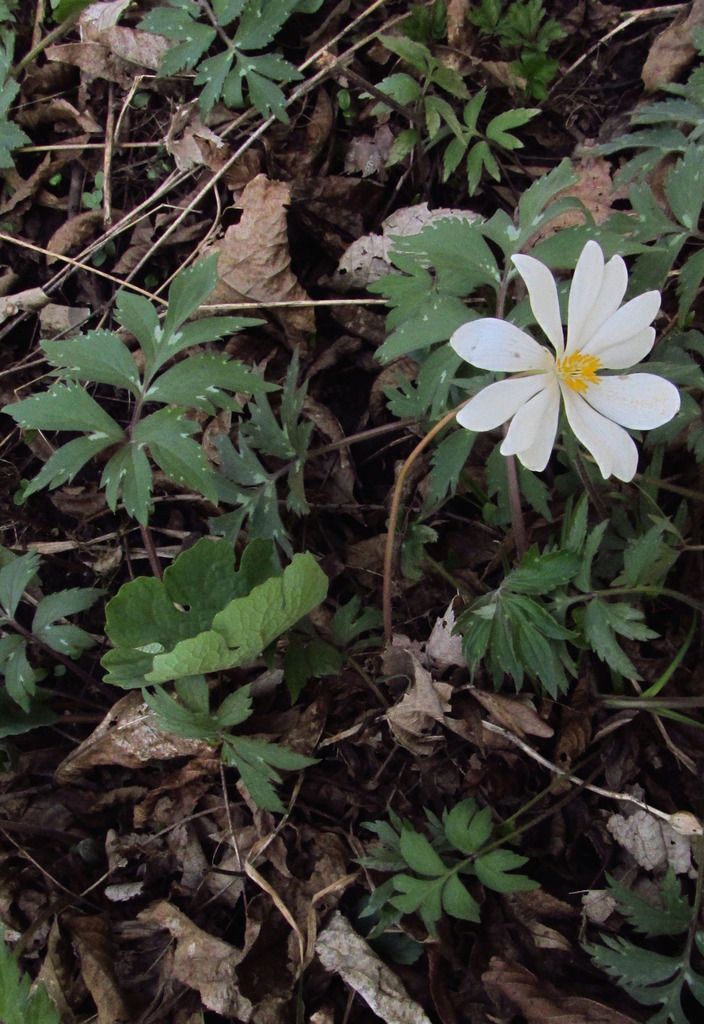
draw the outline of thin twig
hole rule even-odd
[[[393,628],[392,613],[392,597],[391,593],[396,530],[404,484],[413,465],[417,459],[439,433],[455,418],[457,413],[470,399],[466,399],[458,406],[447,413],[421,440],[406,459],[401,468],[394,488],[389,516],[389,525],[385,546],[383,576],[383,613],[385,638],[387,643],[391,642]]]
[[[531,758],[556,775],[570,782],[596,794],[618,802],[624,802],[629,803],[665,822],[678,832],[677,823],[673,824],[673,818],[677,821],[685,815],[692,819],[691,826],[694,834],[704,834],[704,829],[695,817],[688,812],[675,812],[675,815],[664,812],[628,793],[612,791],[592,784],[562,769],[537,752],[528,744],[507,729],[486,720],[482,720],[482,727],[489,731],[497,734],[517,746]]]

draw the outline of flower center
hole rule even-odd
[[[586,391],[589,385],[599,384],[599,379],[596,375],[602,364],[596,356],[574,353],[556,361],[556,372],[559,379],[576,392],[582,394]]]

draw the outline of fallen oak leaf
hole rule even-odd
[[[203,931],[184,914],[167,901],[163,900],[152,905],[138,915],[139,922],[169,931],[175,942],[173,974],[184,985],[199,992],[205,1007],[228,1018],[246,1022],[250,1020],[252,1004],[239,990],[236,968],[246,956],[249,947],[239,949]]]
[[[490,997],[497,1003],[503,998],[521,1011],[528,1024],[544,1024],[549,1021],[558,1024],[637,1024],[632,1018],[590,999],[577,996],[563,995],[555,990],[543,977],[539,979],[526,968],[497,957],[492,957],[488,970],[482,974],[482,982]]]
[[[365,1001],[375,1014],[388,1024],[430,1024],[429,1019],[421,1007],[411,999],[397,976],[374,952],[363,938],[357,934],[344,916],[336,911],[327,927],[319,934],[315,949],[324,969],[337,973],[350,988]]]

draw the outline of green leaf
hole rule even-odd
[[[124,436],[122,429],[79,384],[72,382],[54,384],[49,390],[5,407],[3,411],[9,414],[21,426],[26,429],[88,432],[91,437],[97,440],[101,437],[112,442],[120,441]]]
[[[286,98],[280,87],[266,77],[258,74],[251,68],[246,74],[250,100],[255,109],[264,117],[274,116],[284,124],[289,124],[289,118],[286,112]]]
[[[335,675],[340,672],[345,660],[344,655],[329,643],[317,637],[309,638],[294,636],[289,643],[284,660],[284,677],[292,702],[295,702],[308,681],[313,678]]]
[[[21,707],[26,714],[30,712],[32,698],[36,692],[36,684],[40,676],[31,666],[27,658],[25,640],[19,636],[13,635],[0,638],[0,670],[4,674],[6,691],[13,701]]]
[[[247,547],[239,573],[232,573],[232,548],[224,541],[212,542],[204,539],[182,555],[165,572],[163,581],[142,578],[124,586],[108,605],[106,630],[116,649],[103,657],[103,666],[111,672],[106,681],[125,686],[161,683],[185,677],[219,671],[256,659],[269,644],[319,604],[327,593],[327,579],[310,554],[297,555],[281,576],[271,577],[271,546],[259,541]]]
[[[222,754],[225,763],[235,766],[257,806],[275,812],[283,812],[284,808],[272,785],[281,781],[276,769],[291,771],[299,771],[317,762],[313,759],[299,754],[284,747],[253,738],[237,736],[225,736]]]
[[[512,150],[523,147],[523,142],[513,136],[510,131],[526,124],[541,112],[539,108],[518,108],[505,112],[493,118],[488,124],[486,130],[486,137],[495,144],[507,150]]]
[[[232,50],[226,50],[221,53],[201,62],[194,80],[195,86],[204,86],[200,93],[199,104],[202,118],[206,118],[222,94],[225,81],[230,72],[235,55]]]
[[[691,308],[704,278],[704,248],[691,255],[680,269],[677,288],[678,296],[678,312],[681,323],[685,319]]]
[[[215,714],[218,725],[221,729],[230,728],[240,724],[250,717],[252,709],[251,686],[245,685],[225,698]]]
[[[475,923],[480,923],[480,910],[479,905],[460,880],[457,874],[452,874],[442,888],[442,905],[444,910],[453,917]]]
[[[213,502],[218,501],[213,474],[202,448],[189,436],[201,429],[197,424],[183,416],[178,409],[164,408],[139,421],[132,433],[133,443],[138,446],[147,446],[153,459],[169,478],[182,486],[193,489]]]
[[[581,617],[581,623],[585,638],[599,658],[624,677],[631,680],[641,680],[641,676],[616,640],[616,634],[644,640],[657,637],[657,633],[648,629],[642,624],[643,614],[626,604],[611,603],[595,598],[590,601]]]
[[[637,895],[611,876],[606,874],[610,894],[616,898],[620,911],[635,929],[649,937],[681,934],[689,928],[692,912],[689,902],[683,897],[680,885],[671,866],[660,883],[661,905],[654,905]]]
[[[145,400],[197,409],[214,414],[220,407],[238,412],[241,408],[239,403],[225,392],[260,393],[274,390],[276,386],[265,383],[260,375],[246,367],[241,362],[212,354],[197,354],[188,357],[162,373],[147,390]]]
[[[25,712],[4,693],[0,691],[0,739],[24,734],[34,729],[54,724],[59,716],[55,714],[42,698],[41,689],[30,703],[29,712]],[[2,979],[2,969],[0,966],[0,1009],[2,1005],[2,994],[6,992]]]
[[[19,92],[19,85],[11,80],[1,81],[0,94],[0,168],[11,168],[15,165],[12,155],[13,151],[19,147],[30,143],[31,139],[18,125],[7,119],[7,113]],[[3,51],[5,71],[2,77],[6,77],[11,59],[11,53]]]
[[[248,0],[241,18],[234,42],[237,47],[246,50],[262,49],[268,45],[286,21],[296,9],[299,0]]]
[[[33,987],[29,977],[21,973],[16,960],[4,938],[4,926],[0,926],[0,1018],[4,1024],[60,1024],[59,1012],[42,984]]]
[[[473,868],[483,885],[497,892],[509,893],[534,890],[538,887],[538,883],[522,875],[510,875],[506,873],[527,863],[527,858],[505,849],[498,849],[489,853],[479,856],[473,863]]]
[[[463,854],[468,855],[474,853],[484,845],[489,839],[493,830],[491,810],[487,807],[479,811],[476,803],[473,799],[469,798],[455,805],[447,814],[443,822],[444,832],[449,843]]]
[[[344,649],[351,646],[362,633],[377,630],[382,624],[381,613],[375,608],[369,607],[361,608],[361,600],[358,596],[354,596],[344,605],[340,606],[330,622],[330,629],[333,640],[337,646]]]
[[[220,26],[226,26],[241,15],[247,0],[213,0],[212,7]]]
[[[162,334],[157,313],[153,305],[144,297],[122,289],[116,295],[116,318],[121,325],[137,339],[145,357],[145,370],[148,377],[153,370],[156,356],[158,340]]]
[[[35,612],[32,624],[32,631],[35,635],[39,635],[62,618],[66,618],[84,611],[93,605],[104,591],[94,588],[75,588],[56,592],[45,597],[39,602]]]
[[[37,573],[40,565],[40,556],[34,551],[21,556],[14,558],[0,569],[0,605],[5,615],[9,618],[13,618],[23,594],[30,582]]]
[[[173,336],[189,317],[203,304],[215,287],[217,280],[217,271],[218,255],[214,254],[180,271],[172,281],[168,295],[168,310],[163,325],[163,344],[168,346],[172,344]]]
[[[118,499],[122,498],[126,511],[140,523],[145,526],[148,521],[151,508],[152,471],[142,447],[136,443],[130,443],[119,449],[105,465],[101,478],[100,485],[105,488],[107,504],[112,511],[116,511]]]
[[[386,48],[425,75],[435,63],[429,50],[424,44],[411,40],[404,36],[395,36],[383,35],[378,38]]]
[[[600,523],[588,534],[582,554],[582,559],[579,571],[574,579],[574,586],[585,594],[592,590],[591,574],[592,564],[609,524],[608,520]]]
[[[100,330],[91,331],[80,337],[65,341],[42,342],[42,347],[49,361],[55,366],[61,368],[63,376],[80,381],[107,384],[130,391],[135,397],[140,394],[141,384],[139,372],[136,364],[125,344],[113,333]]]
[[[536,547],[532,547],[525,555],[519,567],[508,574],[505,583],[514,593],[529,594],[545,594],[568,583],[578,572],[580,565],[580,556],[571,551],[556,551],[540,555]]]
[[[436,446],[431,459],[432,468],[428,478],[428,488],[426,494],[426,504],[430,507],[444,500],[448,494],[455,495],[460,475],[470,455],[477,435],[473,432],[463,429],[456,429],[445,438]]]
[[[701,167],[704,156],[704,148],[690,145],[667,176],[665,183],[665,194],[672,212],[679,222],[690,232],[696,230],[704,203],[704,172]]]
[[[408,105],[416,102],[421,97],[421,89],[419,83],[411,76],[405,73],[398,73],[385,77],[377,87],[379,91],[389,96],[401,105]],[[380,108],[384,104],[378,104]]]
[[[419,874],[434,877],[447,874],[447,868],[442,859],[433,848],[425,836],[409,828],[405,828],[401,831],[400,840],[400,852],[408,866]]]
[[[55,451],[50,457],[37,475],[24,489],[22,497],[23,501],[44,487],[55,488],[66,482],[70,482],[89,460],[113,445],[113,440],[89,435],[73,439]]]

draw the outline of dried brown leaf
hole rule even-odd
[[[115,952],[112,945],[110,924],[105,918],[97,916],[73,916],[69,922],[74,944],[81,962],[81,972],[86,985],[96,1006],[98,1024],[127,1024],[135,1018],[127,1007],[115,976]]]
[[[102,128],[87,111],[81,112],[67,100],[61,97],[53,97],[42,102],[19,111],[15,119],[26,128],[35,129],[41,125],[48,124],[57,127],[66,122],[70,122],[74,128],[89,133],[102,133]]]
[[[491,998],[498,1002],[503,998],[521,1011],[528,1024],[543,1024],[548,1021],[558,1024],[637,1024],[632,1018],[590,999],[558,993],[542,978],[538,978],[525,968],[497,957],[492,957],[489,968],[482,976],[482,981]]]
[[[169,931],[175,941],[173,972],[178,981],[200,993],[204,1006],[226,1017],[233,1017],[244,1022],[250,1021],[252,1004],[239,990],[236,968],[246,954],[246,949],[239,949],[209,934],[198,927],[184,914],[167,901],[159,901],[139,914],[138,921]]]
[[[209,302],[218,303],[253,301],[269,302],[284,301],[308,301],[308,297],[292,271],[287,229],[287,209],[290,193],[285,182],[272,181],[261,173],[246,186],[237,204],[242,211],[241,221],[226,230],[224,237],[207,251],[218,253],[218,282]],[[305,344],[307,334],[315,329],[315,318],[311,308],[293,308],[277,312],[291,343]]]
[[[388,711],[386,717],[396,741],[405,748],[418,755],[431,754],[444,739],[440,736],[429,736],[429,731],[438,723],[445,724],[446,713],[450,711],[450,699],[453,689],[450,684],[435,681],[427,670],[423,668],[418,658],[407,650],[392,646],[386,649],[383,656],[384,671],[388,675],[407,675],[412,683],[400,702]]]
[[[365,1001],[375,1014],[388,1024],[431,1024],[421,1006],[411,999],[397,976],[373,951],[364,939],[356,933],[347,919],[336,911],[329,924],[319,935],[316,945],[316,953],[326,970],[337,973],[352,990]]]
[[[454,666],[463,667],[467,664],[462,651],[462,638],[458,635],[454,635],[455,616],[453,606],[454,598],[443,615],[437,619],[433,627],[429,638],[425,646],[425,655],[431,668],[441,673]]]
[[[589,146],[584,146],[580,149],[583,156],[572,165],[579,181],[556,195],[553,202],[570,197],[580,200],[593,217],[596,224],[600,224],[607,220],[613,211],[613,203],[627,195],[627,188],[614,189],[611,175],[612,167],[607,160],[599,156],[589,156]],[[548,222],[535,237],[535,241],[547,238],[564,229],[585,224],[585,214],[578,208],[567,211]]]
[[[526,735],[531,735],[547,738],[551,737],[555,731],[538,715],[529,697],[507,697],[469,687],[470,691],[475,699],[487,710],[494,721],[522,738]]]
[[[119,765],[132,768],[177,757],[207,755],[211,749],[203,742],[164,733],[157,728],[154,713],[143,703],[140,692],[133,692],[118,700],[92,734],[72,752],[56,769],[56,780],[60,785],[75,780],[97,765]]]
[[[641,74],[646,91],[653,92],[663,85],[675,80],[680,74],[693,60],[697,51],[693,41],[694,29],[704,25],[704,0],[694,0],[686,9],[678,13],[671,25],[658,34],[652,44]]]
[[[612,814],[607,821],[607,828],[619,844],[627,850],[638,864],[647,870],[664,872],[669,865],[677,873],[688,873],[691,867],[691,849],[689,837],[678,834],[667,822],[662,821],[645,811],[638,809],[629,815]]]
[[[77,214],[60,226],[51,236],[45,247],[57,255],[65,255],[80,249],[101,230],[103,223],[103,215],[102,210],[88,210]],[[47,264],[50,265],[56,261],[55,256],[47,256]]]

